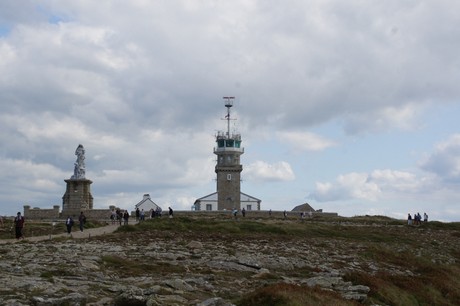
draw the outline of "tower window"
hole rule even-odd
[[[223,139],[219,139],[218,141],[217,139],[218,147],[224,147],[225,141]]]
[[[227,174],[227,180],[230,181],[231,181],[232,177],[232,175],[231,174]]]

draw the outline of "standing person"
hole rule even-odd
[[[285,209],[283,213],[284,219],[288,218],[287,217],[287,213]]]
[[[119,220],[119,224],[121,227],[122,223],[123,215],[120,209],[117,209],[116,211],[117,217],[118,222]]]
[[[242,216],[245,217],[246,211],[244,207],[241,212],[242,212]]]
[[[112,225],[114,225],[116,223],[117,215],[115,210],[113,209],[112,208],[111,216],[112,217],[110,217],[112,221]]]
[[[158,206],[156,210],[156,215],[157,217],[161,217],[162,215],[162,211],[161,207]]]
[[[270,208],[269,212],[269,216],[270,218],[272,214],[272,210]]]
[[[173,216],[173,210],[170,206],[168,209],[169,209],[169,218],[172,218]]]
[[[73,220],[69,215],[67,219],[66,218],[66,223],[67,233],[70,234],[71,234],[72,226],[73,228],[74,222]]]
[[[428,222],[428,214],[427,216],[426,212],[424,212],[424,221],[425,223]]]
[[[410,213],[408,213],[408,216],[407,221],[408,225],[412,225],[412,217]]]
[[[20,212],[18,212],[17,215],[14,220],[15,227],[15,231],[16,239],[20,239],[20,238],[24,239],[23,232],[23,231],[25,220],[23,216],[22,217]]]
[[[140,213],[140,221],[144,221],[145,219],[145,213],[143,208]]]
[[[237,219],[237,215],[238,211],[236,208],[233,208],[232,213],[235,219]]]
[[[126,209],[123,215],[124,223],[124,225],[128,225],[129,219],[129,214],[127,210]]]
[[[136,220],[137,221],[139,221],[140,213],[139,208],[137,207],[135,212]]]
[[[86,222],[86,217],[83,212],[84,211],[82,211],[79,217],[79,227],[81,232],[83,232],[84,225]]]

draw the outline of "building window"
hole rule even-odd
[[[212,204],[206,204],[206,210],[208,211],[212,211]]]
[[[231,174],[227,174],[227,180],[230,181],[231,181],[232,177],[232,175]]]
[[[247,210],[249,211],[252,210],[252,205],[247,205],[246,211]]]

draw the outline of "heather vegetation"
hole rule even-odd
[[[349,218],[333,217],[318,217],[303,219],[292,216],[287,219],[249,216],[235,219],[228,215],[182,215],[172,218],[158,218],[133,225],[121,226],[115,233],[91,238],[91,244],[121,246],[120,252],[102,253],[98,262],[99,272],[117,278],[143,279],[154,276],[159,279],[193,277],[197,279],[205,278],[207,283],[212,284],[213,290],[193,290],[185,297],[195,301],[203,300],[214,294],[236,305],[460,305],[460,223],[429,222],[416,226],[408,226],[404,220],[397,220],[382,216],[362,216]],[[312,285],[311,280],[325,275],[334,280],[341,279],[341,283],[349,287],[370,288],[364,299],[347,298],[335,283],[328,287]],[[65,231],[62,225],[36,224],[29,226],[30,233],[48,233],[52,230]],[[55,281],[59,278],[71,273],[61,268],[42,272],[41,277]],[[189,249],[192,241],[202,243],[202,249]],[[158,294],[170,294],[163,287]],[[149,288],[153,283],[138,286]],[[148,252],[141,246],[148,246]]]
[[[211,239],[243,239],[252,243],[268,240],[274,243],[279,240],[292,242],[293,247],[298,241],[307,242],[319,247],[326,248],[333,254],[338,249],[345,253],[356,253],[360,261],[365,262],[360,266],[380,266],[380,269],[361,268],[344,270],[344,279],[355,284],[369,286],[370,290],[366,304],[415,305],[460,305],[460,229],[460,223],[429,222],[418,226],[408,226],[405,221],[381,216],[360,216],[349,218],[316,218],[305,220],[282,220],[241,218],[237,221],[229,218],[225,219],[194,218],[186,217],[148,221],[135,226],[121,227],[119,232],[151,232],[155,235],[198,237],[207,237]],[[262,286],[249,293],[236,302],[240,305],[334,305],[342,305],[346,302],[330,292],[304,286],[294,286],[283,283],[280,279],[273,278]],[[315,268],[303,275],[305,277],[312,276]],[[330,245],[342,245],[334,250]],[[345,251],[343,245],[351,247]],[[342,269],[337,262],[337,269]]]

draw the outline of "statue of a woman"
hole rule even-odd
[[[75,152],[76,157],[77,155],[77,159],[74,165],[74,175],[70,178],[73,179],[84,179],[85,177],[85,150],[83,146],[84,145],[79,144]]]

